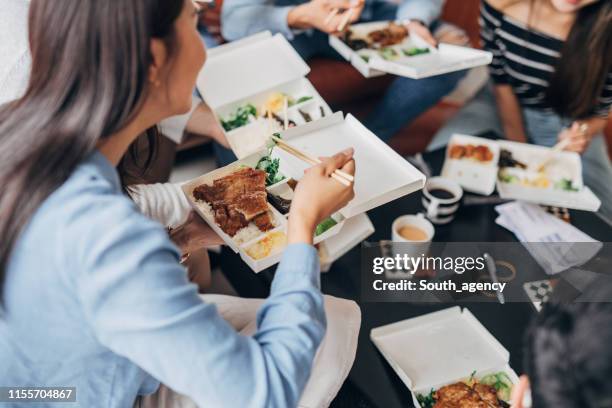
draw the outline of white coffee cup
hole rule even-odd
[[[392,224],[392,228],[393,254],[402,256],[407,255],[410,257],[418,257],[424,254],[426,255],[435,233],[435,229],[431,222],[428,221],[423,214],[418,214],[416,215],[406,215],[398,217]],[[400,229],[407,226],[411,226],[422,230],[426,235],[426,239],[422,240],[408,240],[399,233]]]
[[[457,182],[443,177],[434,177],[427,180],[423,192],[422,204],[427,213],[427,218],[435,224],[445,224],[451,222],[454,218],[455,214],[459,207],[463,194],[463,190]],[[437,189],[444,190],[453,195],[449,198],[440,198],[431,194],[431,191]]]

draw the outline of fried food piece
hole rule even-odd
[[[382,29],[373,31],[368,33],[368,37],[373,43],[377,43],[381,47],[386,47],[397,44],[403,41],[409,34],[408,30],[405,26],[396,24],[391,21],[388,26]]]
[[[474,383],[473,390],[478,394],[481,399],[492,407],[499,407],[500,405],[499,400],[497,396],[497,390],[492,386],[480,383]]]
[[[233,202],[232,205],[235,210],[242,214],[247,221],[250,221],[260,214],[264,213],[268,210],[267,199],[266,201],[267,195],[265,191],[256,191],[254,192],[249,192],[237,197]]]
[[[265,187],[265,179],[266,175],[265,171],[249,168],[242,168],[227,176],[215,180],[212,185],[203,184],[194,188],[193,195],[196,200],[207,202],[212,206],[215,221],[227,235],[233,236],[241,229],[247,226],[251,220],[255,219],[259,215],[267,213],[268,209]],[[263,231],[270,229],[271,221],[269,217],[261,219],[256,225]]]
[[[258,228],[262,231],[268,231],[274,228],[275,227],[272,220],[273,219],[270,214],[271,213],[267,211],[263,213],[256,216],[253,220],[253,221]]]
[[[469,386],[462,382],[452,384],[442,387],[435,392],[435,397],[436,401],[441,402],[457,402],[463,399],[467,398],[471,398],[474,392]]]
[[[465,150],[464,146],[460,145],[452,145],[449,151],[449,157],[453,159],[460,159],[465,156]]]

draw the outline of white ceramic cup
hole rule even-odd
[[[435,233],[435,229],[431,222],[428,221],[423,214],[418,214],[416,215],[406,215],[398,217],[392,224],[392,228],[393,254],[402,256],[407,255],[410,257],[419,257],[424,254],[426,255]],[[421,230],[426,234],[427,238],[421,241],[409,240],[399,234],[399,230],[406,226],[412,226]]]
[[[445,224],[451,222],[454,218],[455,214],[459,207],[463,194],[463,190],[457,182],[443,177],[433,177],[428,179],[423,190],[423,194],[422,203],[427,215],[427,218],[435,224]],[[451,193],[453,197],[445,199],[439,198],[432,195],[431,190],[441,189]]]

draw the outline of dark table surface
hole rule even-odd
[[[322,275],[322,291],[326,294],[354,300],[359,303],[362,313],[362,322],[356,358],[348,378],[379,407],[412,407],[411,397],[407,388],[372,343],[369,337],[372,328],[453,306],[453,304],[379,303],[364,302],[360,300],[361,286],[361,250],[358,246],[334,263],[330,271]],[[525,330],[535,311],[531,303],[507,303],[503,305],[496,303],[463,303],[500,342],[510,353],[510,365],[518,373],[522,372],[522,341]],[[436,226],[434,242],[515,242],[516,238],[512,233],[496,224],[495,204],[462,206],[453,222],[445,226]],[[264,297],[268,295],[274,268],[255,275],[237,256],[223,256],[221,264],[225,274],[241,296],[250,297]],[[390,230],[393,220],[401,215],[421,212],[421,192],[394,201],[370,211],[368,214],[376,229],[375,233],[367,239],[371,242],[390,239]],[[571,223],[594,238],[604,242],[612,239],[612,228],[593,213],[581,211],[570,211]],[[441,149],[424,155],[424,159],[431,167],[433,174],[439,174],[444,158],[444,151]]]

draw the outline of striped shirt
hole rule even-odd
[[[511,86],[519,101],[522,106],[549,111],[553,110],[546,101],[546,92],[551,78],[561,54],[564,42],[541,32],[529,28],[524,24],[502,13],[483,0],[479,19],[481,39],[485,49],[493,53],[493,60],[489,68],[490,75],[496,84],[507,84]],[[607,116],[612,105],[612,69],[608,74],[594,113],[599,116]]]

